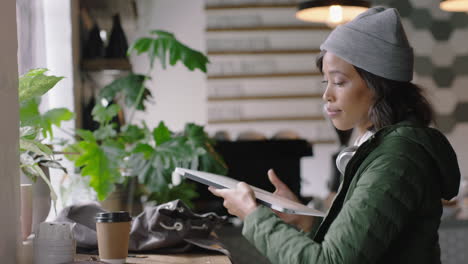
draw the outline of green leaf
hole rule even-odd
[[[188,69],[192,71],[198,68],[199,69],[203,72],[207,72],[206,66],[209,62],[208,58],[206,56],[199,52],[189,48],[184,45],[183,44],[181,59],[184,64]]]
[[[38,126],[40,123],[41,117],[40,119],[40,114],[39,109],[40,99],[38,98],[30,98],[32,99],[20,103],[20,117],[21,125],[24,126]]]
[[[39,110],[40,101],[40,97],[34,97],[20,103],[20,116],[21,126],[34,126],[38,127],[42,129],[43,137],[46,138],[48,133],[51,140],[53,136],[52,126],[54,125],[60,127],[61,122],[71,120],[74,114],[65,108],[58,108],[52,109],[45,113],[46,114],[41,114]]]
[[[169,187],[168,186],[170,183],[169,177],[167,177],[168,173],[163,167],[159,166],[154,166],[155,160],[153,159],[157,157],[156,155],[147,165],[148,166],[146,172],[146,185],[151,192],[157,192],[155,193],[162,192]]]
[[[31,166],[27,165],[25,165],[22,163],[21,162],[22,166],[20,167],[21,169],[21,171],[35,183],[37,180],[38,175],[37,175],[36,171],[32,168],[32,164]]]
[[[121,176],[121,169],[125,167],[126,167],[126,165],[124,161],[124,158],[128,156],[128,154],[125,149],[125,145],[122,143],[115,140],[108,139],[103,141],[101,148],[104,152],[106,156],[109,161],[109,167],[112,171],[114,168],[117,172],[116,182],[120,182],[123,180]]]
[[[162,192],[167,189],[171,181],[171,174],[175,167],[188,162],[192,159],[192,152],[190,146],[186,145],[183,140],[171,140],[165,142],[154,149],[147,145],[142,145],[138,147],[141,152],[131,156],[132,164],[138,165],[134,167],[140,182],[146,185],[150,192]],[[141,160],[141,155],[145,152],[145,154],[151,154],[148,159],[147,155],[145,160]]]
[[[66,168],[61,165],[58,161],[52,160],[45,160],[43,161],[39,161],[39,163],[41,166],[55,169],[59,169],[63,171],[64,173],[68,173]]]
[[[48,122],[42,118],[41,117],[39,127],[43,128],[42,129],[42,134],[45,139],[49,133],[51,139],[53,136],[52,128],[52,124]]]
[[[156,58],[158,58],[164,70],[167,64],[167,53],[169,53],[169,62],[173,67],[179,60],[191,71],[198,69],[206,73],[206,66],[209,61],[207,57],[201,53],[186,46],[177,40],[173,34],[165,31],[154,30],[149,33],[157,36],[154,38],[144,38],[144,43],[145,51],[136,48],[136,43],[139,43],[143,38],[137,40],[129,51],[130,52],[135,51],[139,54],[146,52],[150,63],[150,69],[154,68],[154,62]],[[150,40],[152,44],[149,44]]]
[[[95,137],[92,131],[82,129],[78,129],[77,131],[76,129],[76,134],[80,137],[85,141],[93,142],[97,142],[96,141]]]
[[[181,60],[182,49],[183,49],[182,45],[180,43],[176,42],[171,46],[169,57],[171,67],[172,66],[174,66],[177,62],[177,61]]]
[[[143,154],[143,155],[145,159],[149,159],[154,152],[155,150],[149,144],[145,144],[139,143],[141,144],[137,144],[137,146],[133,149],[132,153],[138,154],[139,153]]]
[[[105,107],[99,103],[94,106],[94,107],[92,111],[93,120],[94,120],[101,124],[102,125],[104,125],[111,121],[114,117],[116,117],[120,109],[120,106],[116,104],[112,104],[106,107]]]
[[[144,184],[146,175],[145,174],[145,169],[150,165],[148,160],[151,156],[151,153],[148,157],[144,157],[144,150],[140,147],[137,148],[141,149],[142,153],[135,152],[130,155],[128,160],[127,163],[128,167],[132,169],[132,174],[137,176],[139,183]],[[152,151],[151,147],[148,147],[151,149],[148,151]]]
[[[171,43],[170,39],[166,39],[162,38],[163,39],[159,39],[159,43],[157,53],[157,57],[159,57],[160,62],[163,69],[166,69],[166,55],[172,43]]]
[[[151,78],[144,75],[130,73],[128,75],[115,80],[110,84],[106,86],[101,90],[99,94],[100,98],[104,98],[109,101],[114,101],[118,94],[122,94],[124,97],[125,105],[131,108],[137,105],[136,109],[141,110],[145,110],[144,102],[151,98],[151,92],[144,85],[145,80]],[[144,89],[143,96],[137,103],[138,95],[141,89]]]
[[[112,124],[108,125],[100,126],[97,130],[93,132],[94,135],[97,140],[103,140],[108,138],[112,138],[116,137],[117,133],[118,132],[114,129]]]
[[[127,52],[127,56],[128,55],[133,51],[136,51],[139,56],[140,54],[148,51],[152,43],[152,39],[150,38],[140,38],[133,44],[130,46]]]
[[[74,114],[72,112],[65,108],[55,108],[48,111],[41,116],[41,126],[43,129],[43,136],[47,138],[47,133],[49,134],[50,138],[53,138],[52,124],[58,127],[60,127],[62,121],[66,121],[70,120],[74,118]]]
[[[25,151],[29,151],[39,155],[49,156],[53,154],[53,152],[50,148],[36,140],[32,140],[21,138],[20,139],[20,150]]]
[[[54,108],[44,113],[44,119],[53,124],[59,127],[62,121],[67,121],[73,119],[74,115],[71,111],[66,108]]]
[[[213,146],[214,142],[208,135],[205,131],[203,127],[192,123],[190,123],[185,126],[184,133],[187,138],[188,144],[192,145],[195,148],[203,148],[205,151],[205,153],[200,155],[199,159],[200,163],[199,170],[207,171],[223,175],[227,175],[227,166],[224,161],[222,157],[216,152]]]
[[[144,128],[141,128],[135,125],[128,125],[128,124],[122,127],[122,129],[121,136],[125,142],[129,143],[133,143],[138,141],[144,139],[146,134]]]
[[[170,140],[171,138],[171,132],[168,128],[164,123],[163,121],[160,121],[159,125],[153,131],[153,137],[156,145],[160,145]]]
[[[160,42],[158,39],[154,39],[153,38],[151,47],[148,53],[148,55],[150,63],[150,68],[151,70],[154,66],[154,62],[157,56],[158,56]]]
[[[101,146],[104,150],[108,156],[112,160],[113,164],[115,167],[119,167],[120,165],[119,163],[121,159],[123,159],[127,154],[125,150],[125,144],[116,140],[114,140],[109,138],[103,141]]]
[[[110,101],[114,100],[118,93],[130,88],[127,87],[132,87],[132,89],[134,89],[138,90],[139,88],[145,80],[146,76],[137,74],[135,74],[131,73],[127,75],[119,78],[115,80],[108,85],[107,85],[100,91],[99,96],[100,98],[104,98]]]
[[[125,99],[125,105],[130,108],[135,108],[135,104],[137,110],[144,111],[146,108],[144,104],[144,102],[148,101],[152,96],[152,95],[149,89],[148,89],[142,85],[141,85],[138,90],[136,89],[130,89],[130,88],[124,91]],[[142,95],[139,95],[140,92],[142,92]]]
[[[44,73],[48,71],[47,69],[34,69],[19,78],[19,99],[20,103],[42,95],[44,94],[56,85],[64,77],[50,76],[46,76]]]
[[[173,38],[175,38],[174,34],[171,33],[166,31],[158,30],[153,30],[151,31],[150,32],[150,33],[156,35],[160,37]]]
[[[31,140],[36,139],[37,136],[40,130],[39,128],[30,126],[23,126],[25,127],[20,127],[20,131],[19,136],[21,139],[27,139]]]
[[[96,192],[99,200],[105,199],[112,190],[114,186],[114,182],[119,178],[120,174],[117,168],[110,166],[111,164],[104,151],[95,142],[82,142],[78,143],[80,147],[83,151],[82,155],[75,161],[75,166],[79,167],[83,166],[81,172],[82,176],[90,176],[90,185]]]
[[[172,139],[172,140],[165,142],[162,144],[157,146],[156,148],[154,164],[155,167],[161,166],[168,169],[175,169],[176,166],[181,167],[180,164],[186,163],[190,162],[193,158],[195,154],[191,146],[187,144],[183,139]]]

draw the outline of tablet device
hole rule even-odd
[[[319,211],[296,202],[292,201],[259,188],[251,186],[259,203],[278,211],[285,213],[323,217],[325,214]],[[235,188],[240,181],[224,176],[205,172],[180,168],[176,168],[175,172],[183,177],[199,182],[206,185],[215,187],[219,189],[227,188],[231,189]]]

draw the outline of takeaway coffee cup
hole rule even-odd
[[[113,264],[121,264],[125,263],[128,252],[129,235],[131,224],[131,218],[128,212],[121,211],[119,212],[110,212],[98,213],[96,216],[96,226],[98,243],[99,255],[101,261],[107,262]]]

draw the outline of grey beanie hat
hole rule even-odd
[[[414,64],[413,50],[409,43],[402,25],[398,11],[394,8],[374,7],[362,13],[351,21],[334,29],[325,41],[320,47],[321,50],[329,51],[344,60],[353,65],[376,75],[389,79],[399,81],[411,81],[413,77],[413,62]]]

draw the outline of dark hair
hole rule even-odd
[[[425,97],[421,88],[413,83],[397,81],[378,76],[353,65],[363,79],[374,94],[374,103],[369,112],[369,117],[373,125],[373,130],[378,130],[386,126],[392,125],[409,118],[415,119],[423,125],[428,126],[433,120],[433,110],[430,104]],[[323,63],[323,58],[326,52],[322,51],[316,60],[316,64],[321,73],[323,73],[322,69]]]

